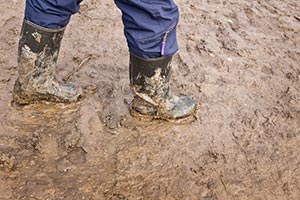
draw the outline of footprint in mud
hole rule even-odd
[[[18,127],[20,131],[27,132],[51,132],[62,131],[62,129],[68,129],[79,117],[79,113],[81,105],[80,103],[68,104],[44,104],[34,104],[20,107],[15,107],[7,117],[13,126],[14,127]]]
[[[81,103],[71,104],[67,105],[63,104],[36,104],[14,108],[7,116],[7,121],[13,129],[11,136],[13,139],[11,148],[15,149],[22,148],[33,155],[38,155],[45,160],[54,160],[64,156],[76,149],[80,137],[80,133],[78,133],[77,124],[77,120],[80,116],[80,112]],[[74,133],[69,135],[65,133]]]

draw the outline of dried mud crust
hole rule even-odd
[[[298,200],[300,196],[299,144],[300,140],[300,37],[300,4],[297,0],[283,1],[203,1],[177,0],[182,14],[178,30],[180,53],[174,57],[171,83],[173,92],[192,94],[201,105],[196,114],[197,120],[189,124],[179,125],[158,120],[145,122],[132,118],[128,111],[129,104],[133,97],[129,89],[128,66],[128,52],[122,30],[121,15],[112,2],[86,0],[78,14],[74,16],[65,34],[59,59],[58,75],[63,77],[76,68],[88,56],[92,57],[78,72],[74,73],[70,80],[92,90],[82,102],[72,106],[39,104],[20,107],[11,106],[13,84],[17,76],[17,41],[23,18],[24,1],[16,0],[9,3],[0,2],[0,40],[0,63],[2,72],[0,78],[0,199],[158,199],[167,200],[184,199],[219,200],[230,199],[257,200],[261,199]]]

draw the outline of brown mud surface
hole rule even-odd
[[[228,199],[259,200],[300,200],[300,6],[299,0],[255,0],[251,1],[231,0],[226,1],[192,0],[177,0],[182,14],[178,32],[179,43],[181,50],[176,56],[173,63],[172,87],[174,92],[185,92],[193,95],[199,104],[196,115],[197,120],[190,124],[175,124],[162,121],[142,122],[131,117],[128,113],[128,104],[133,97],[128,86],[128,54],[119,11],[112,1],[86,0],[79,13],[74,16],[65,34],[59,60],[58,74],[61,79],[77,67],[83,59],[90,57],[83,67],[71,77],[70,81],[78,83],[85,89],[86,97],[81,103],[70,105],[35,105],[19,107],[12,104],[12,88],[17,76],[17,43],[21,26],[25,0],[0,1],[0,64],[2,73],[0,75],[0,199],[110,199],[197,200],[224,200]]]

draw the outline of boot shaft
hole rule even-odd
[[[50,29],[39,26],[29,21],[25,20],[24,19],[22,27],[21,32],[18,49],[19,80],[20,81],[28,81],[34,76],[39,76],[40,74],[49,75],[53,74],[55,72],[55,68],[59,52],[61,41],[63,37],[64,32],[64,28],[60,29]]]
[[[139,94],[145,95],[152,99],[158,97],[166,97],[168,93],[169,88],[170,70],[170,64],[173,57],[167,57],[153,58],[147,59],[141,58],[130,53],[130,81],[131,87],[133,91],[136,95],[140,96]]]
[[[19,45],[22,46],[26,45],[35,53],[39,53],[44,50],[45,45],[46,46],[50,49],[57,49],[60,47],[60,43],[63,37],[64,32],[65,28],[57,29],[51,29],[42,27],[31,22],[27,20],[24,20],[22,25],[20,42]]]

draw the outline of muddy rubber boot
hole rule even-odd
[[[58,102],[67,103],[77,101],[81,96],[81,90],[72,84],[62,84],[57,81],[55,77],[56,64],[59,52],[61,42],[64,32],[64,28],[60,29],[50,29],[41,27],[28,21],[24,20],[21,33],[18,50],[18,68],[19,75],[14,87],[14,101],[18,104],[30,104],[39,101]]]
[[[185,95],[171,95],[169,89],[170,69],[170,65],[172,57],[164,57],[147,59],[141,58],[137,56],[130,54],[130,76],[131,90],[134,92],[135,96],[133,100],[130,105],[130,113],[134,116],[145,116],[162,119],[169,120],[175,120],[185,118],[193,114],[196,108],[196,104],[194,100],[190,97]]]

